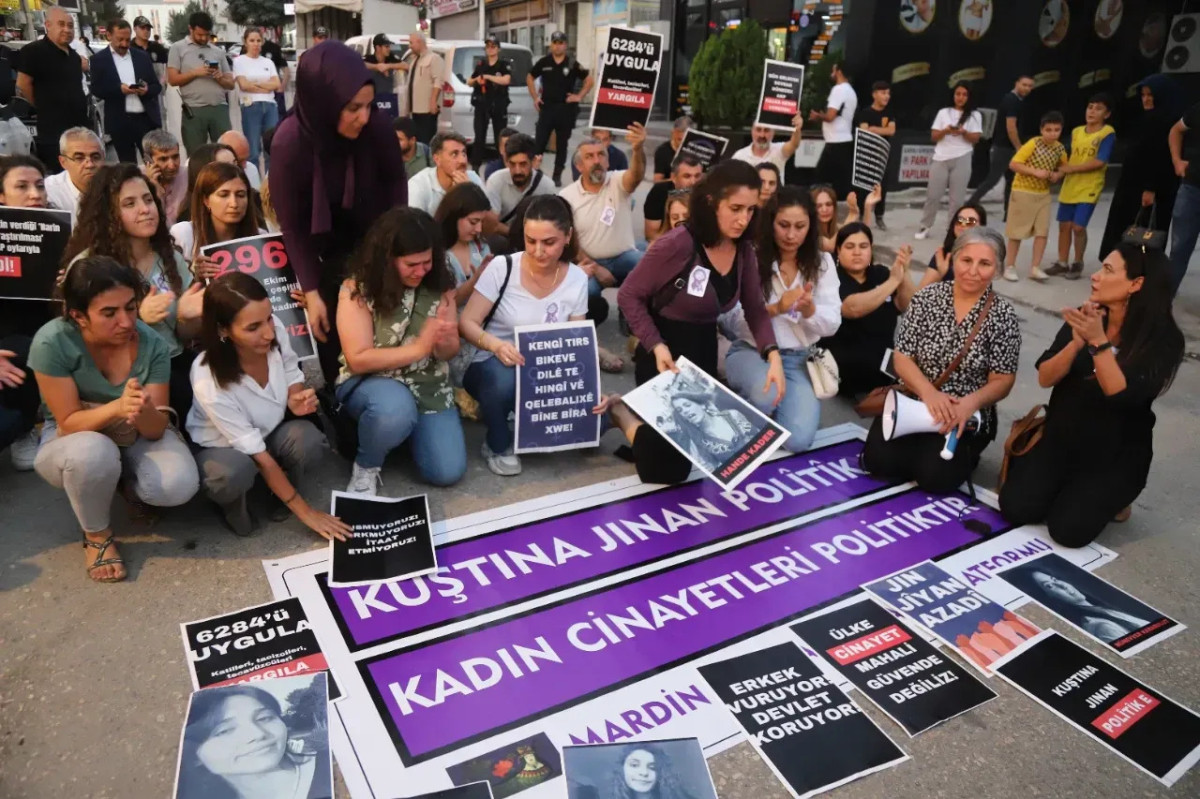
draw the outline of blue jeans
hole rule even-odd
[[[1177,195],[1172,218],[1170,259],[1173,276],[1174,289],[1177,292],[1187,272],[1189,261],[1195,250],[1200,232],[1200,187],[1185,182],[1180,184]]]
[[[732,347],[725,358],[725,371],[728,384],[742,397],[791,433],[783,444],[783,448],[791,452],[802,452],[811,446],[819,425],[820,417],[820,401],[816,398],[808,376],[806,364],[807,350],[793,349],[781,351],[786,381],[786,391],[778,406],[774,405],[776,390],[773,386],[766,394],[763,390],[767,377],[768,365],[754,348],[744,341],[738,341]]]
[[[412,454],[422,478],[435,486],[449,486],[459,481],[466,472],[466,453],[460,418],[456,407],[434,413],[422,413],[410,389],[399,381],[384,376],[371,376],[364,379],[346,402],[346,397],[359,382],[357,378],[348,380],[337,387],[336,394],[351,416],[357,420],[359,445],[355,461],[362,468],[377,468],[382,466],[387,455],[411,437]]]
[[[484,361],[471,364],[463,377],[464,388],[479,404],[481,417],[487,429],[486,437],[487,445],[492,452],[499,454],[505,453],[513,444],[513,435],[508,426],[508,414],[515,409],[516,379],[516,369],[502,363],[493,356]]]
[[[644,253],[636,248],[621,253],[615,256],[607,258],[594,258],[595,262],[609,270],[614,276],[617,286],[621,285],[626,277],[630,274],[640,261]],[[600,295],[603,287],[594,277],[589,279],[589,296],[595,296]]]
[[[276,127],[279,122],[279,108],[275,102],[256,102],[247,106],[243,105],[241,109],[243,132],[249,142],[250,152],[248,160],[257,167],[261,150],[262,136],[263,132]],[[268,167],[268,158],[264,157],[262,166],[264,175]]]

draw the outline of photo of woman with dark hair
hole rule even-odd
[[[755,428],[743,413],[734,409],[722,410],[717,406],[715,393],[684,389],[673,393],[670,398],[671,420],[674,428],[667,433],[678,445],[689,453],[691,459],[707,471],[713,472],[735,453],[749,444]]]
[[[610,745],[566,747],[564,752],[568,783],[568,799],[716,799],[702,752],[696,739],[671,740]]]
[[[326,676],[323,672],[314,675],[263,681],[255,686],[242,684],[204,689],[193,694],[183,735],[175,799],[249,799],[266,796],[294,799],[329,799],[333,796],[327,729],[327,699]]]

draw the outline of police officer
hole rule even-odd
[[[536,150],[539,155],[544,154],[551,132],[556,134],[556,153],[553,179],[559,185],[567,161],[570,135],[574,126],[580,100],[587,95],[593,84],[593,78],[574,58],[567,55],[567,35],[560,30],[551,34],[550,55],[544,56],[534,64],[527,76],[527,85],[539,114],[536,129]],[[534,80],[541,80],[540,96]],[[575,87],[581,80],[583,86],[576,92]]]
[[[509,102],[509,87],[512,78],[510,64],[500,57],[500,42],[496,35],[488,35],[484,41],[486,58],[479,62],[467,82],[473,88],[472,101],[474,112],[474,145],[471,158],[472,168],[478,171],[485,158],[486,138],[489,122],[492,126],[495,145],[499,146],[501,130],[507,125],[507,110]]]

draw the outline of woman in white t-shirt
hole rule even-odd
[[[574,248],[571,207],[557,195],[543,195],[532,198],[524,218],[525,250],[503,259],[496,259],[483,271],[459,321],[460,336],[478,350],[464,377],[464,387],[478,403],[487,431],[482,453],[490,470],[499,475],[512,476],[521,473],[521,462],[513,450],[513,435],[508,426],[508,417],[515,407],[516,367],[524,362],[514,343],[514,330],[516,326],[584,320],[588,309],[588,277],[572,260]]]
[[[271,59],[261,55],[264,34],[257,28],[248,28],[243,35],[243,53],[235,58],[232,65],[234,76],[241,94],[241,113],[243,132],[249,141],[250,150],[249,161],[258,167],[263,132],[275,128],[279,122],[278,106],[275,101],[275,92],[280,90],[282,85],[275,66]],[[266,174],[268,157],[263,153],[262,174]]]
[[[931,126],[931,134],[935,147],[921,223],[916,239],[925,239],[933,226],[942,197],[949,188],[949,208],[958,208],[963,204],[971,173],[973,148],[982,135],[982,117],[975,109],[969,85],[961,81],[954,86],[952,107],[941,108]]]

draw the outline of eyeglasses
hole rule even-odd
[[[676,189],[668,191],[667,197],[671,199],[690,196],[691,190],[689,189]]]
[[[70,160],[78,164],[86,163],[99,164],[104,163],[104,155],[97,153],[75,153],[77,154],[65,156]]]
[[[955,220],[956,224],[966,227],[973,227],[980,224],[980,219],[972,217],[967,217],[959,215]]]

